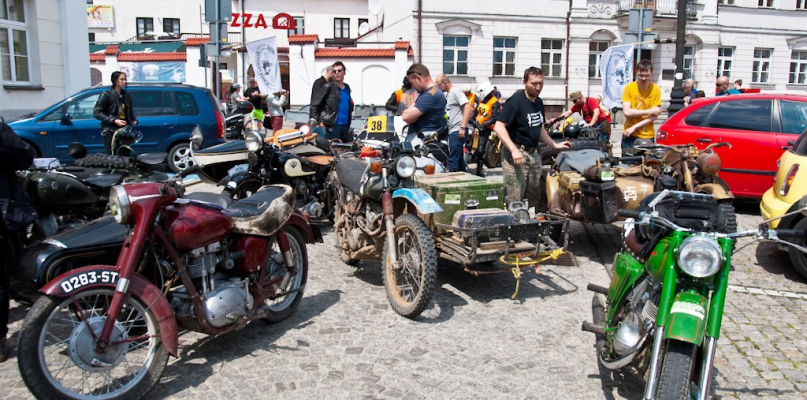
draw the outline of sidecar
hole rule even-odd
[[[559,256],[565,250],[569,219],[540,213],[531,218],[526,204],[511,204],[508,208],[504,207],[503,185],[465,172],[416,176],[416,185],[432,196],[443,208],[443,212],[421,216],[433,232],[439,257],[457,262],[462,265],[465,271],[475,275],[494,272],[506,272],[516,268],[535,266],[542,260]],[[483,270],[472,269],[473,264],[490,264],[497,261],[508,268],[493,270],[487,268]]]

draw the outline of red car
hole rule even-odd
[[[671,117],[658,129],[657,142],[666,145],[694,143],[701,150],[709,144],[717,142],[729,142],[733,146],[716,149],[723,163],[718,175],[728,183],[733,194],[737,197],[759,199],[773,184],[777,168],[777,161],[782,154],[799,135],[807,129],[807,95],[759,93],[734,95],[700,99]]]

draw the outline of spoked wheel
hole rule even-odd
[[[252,180],[247,180],[237,185],[234,189],[226,188],[222,191],[222,195],[226,196],[230,198],[235,201],[247,198],[251,196],[257,192],[261,187],[260,181]]]
[[[501,166],[501,151],[498,145],[498,140],[492,140],[488,142],[486,150],[485,166],[489,168],[496,168]]]
[[[674,340],[670,340],[667,345],[659,380],[657,399],[664,400],[686,400],[690,399],[691,381],[697,380],[695,364],[697,346],[693,344]]]
[[[390,261],[388,246],[385,241],[383,259],[383,279],[388,299],[396,312],[404,317],[413,318],[419,315],[429,305],[436,283],[437,266],[435,245],[432,235],[422,220],[411,214],[403,214],[395,219],[395,242],[397,246],[398,268],[395,269]]]
[[[269,322],[279,322],[291,316],[298,306],[303,296],[303,290],[307,281],[308,267],[307,250],[302,236],[294,228],[282,228],[287,235],[289,241],[293,264],[297,267],[295,272],[290,278],[286,286],[281,288],[282,292],[288,294],[273,300],[266,300],[266,305],[270,308],[265,320]],[[271,280],[283,277],[288,271],[278,244],[274,241],[267,257],[269,271],[267,275]]]
[[[75,293],[74,298],[60,299],[43,296],[38,300],[30,311],[20,332],[18,361],[21,374],[28,388],[37,398],[58,399],[139,399],[146,395],[158,381],[166,366],[168,356],[159,339],[157,318],[147,305],[132,297],[125,300],[111,334],[109,345],[103,351],[97,348],[94,336],[99,335],[107,317],[114,292],[114,288],[101,288]]]

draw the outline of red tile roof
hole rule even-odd
[[[156,52],[146,53],[136,52],[129,52],[125,53],[119,53],[117,59],[119,61],[187,61],[186,53],[182,52],[160,53]]]
[[[105,54],[110,55],[114,55],[118,53],[120,48],[118,47],[120,46],[107,46],[106,51],[105,49]]]
[[[307,35],[290,35],[288,39],[289,44],[297,44],[314,43],[318,41],[318,34],[309,34]]]
[[[209,37],[190,37],[185,40],[185,45],[188,46],[199,46],[209,42],[210,41]]]
[[[394,58],[395,54],[395,49],[357,49],[353,48],[349,49],[336,49],[324,48],[315,50],[315,57],[330,57],[353,58]]]
[[[101,53],[91,53],[90,56],[90,61],[105,61],[105,54]]]
[[[397,50],[401,49],[405,50],[409,49],[410,43],[409,41],[396,41],[395,44],[395,49]]]

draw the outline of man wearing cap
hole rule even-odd
[[[585,121],[585,126],[597,129],[601,143],[610,141],[610,118],[601,110],[599,102],[595,99],[590,97],[584,97],[581,91],[574,91],[569,96],[569,100],[574,104],[571,108],[560,115],[556,120],[562,120],[569,117],[572,113],[580,113]]]
[[[249,83],[250,87],[244,91],[244,97],[248,99],[253,105],[255,110],[262,110],[266,111],[262,104],[262,99],[268,98],[268,94],[261,94],[259,89],[258,84],[255,78],[250,78]]]

